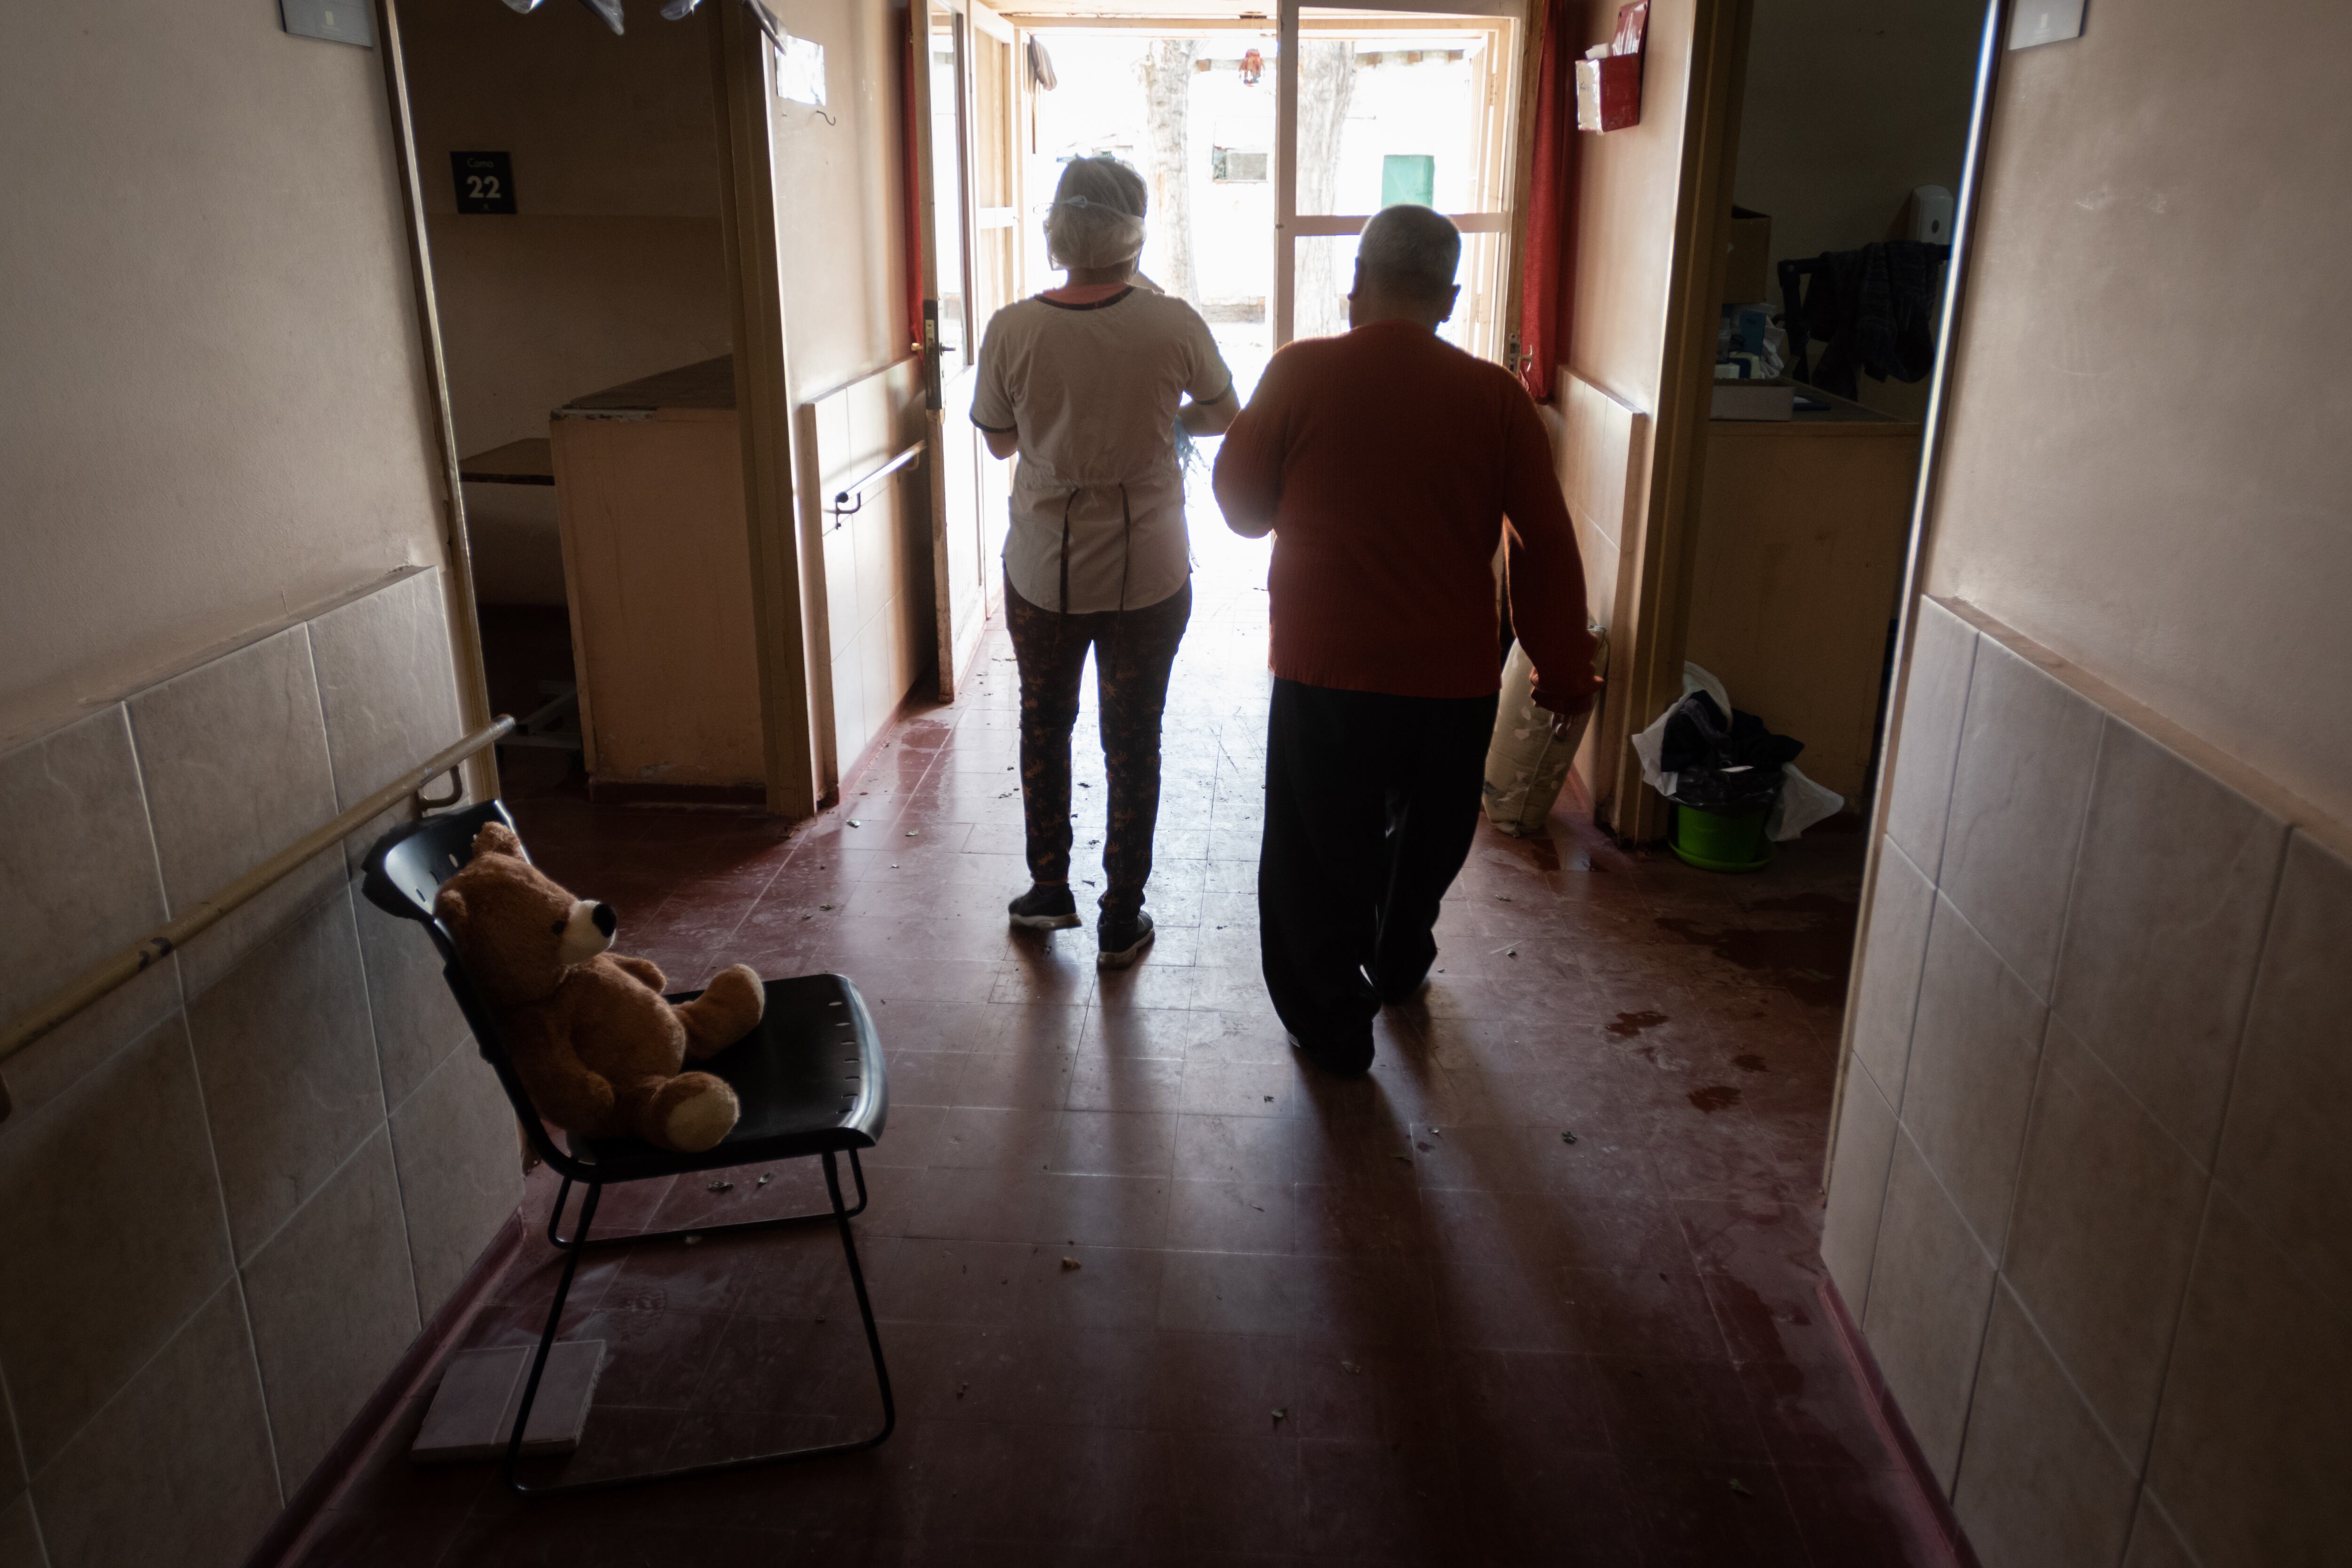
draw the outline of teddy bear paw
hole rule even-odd
[[[693,1002],[678,1005],[676,1010],[688,1035],[688,1055],[694,1059],[703,1059],[747,1037],[759,1023],[764,1011],[764,986],[756,971],[740,963],[713,976],[704,993]]]
[[[652,1108],[658,1134],[653,1141],[680,1152],[701,1153],[723,1141],[740,1118],[740,1104],[730,1086],[709,1074],[685,1073],[665,1084],[657,1094]]]

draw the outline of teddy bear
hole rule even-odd
[[[665,976],[651,961],[608,952],[618,919],[610,905],[577,899],[523,858],[520,840],[509,826],[493,821],[479,829],[469,861],[441,885],[434,911],[453,939],[468,974],[503,1023],[515,1070],[541,1115],[570,1132],[600,1139],[632,1137],[679,1152],[700,1152],[722,1142],[737,1122],[740,1107],[730,1086],[709,1073],[684,1069],[688,1060],[704,1060],[749,1034],[763,1015],[764,991],[757,973],[739,963],[716,975],[701,996],[679,1005],[664,999]]]

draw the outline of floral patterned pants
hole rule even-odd
[[[1095,654],[1100,731],[1108,784],[1108,824],[1103,860],[1108,888],[1098,901],[1104,909],[1139,909],[1150,870],[1160,782],[1160,728],[1172,662],[1189,619],[1192,595],[1189,582],[1171,597],[1137,609],[1065,616],[1033,605],[1006,585],[1007,620],[1021,680],[1020,768],[1024,795],[1028,863],[1034,881],[1052,883],[1068,879],[1072,845],[1072,742],[1088,650]]]

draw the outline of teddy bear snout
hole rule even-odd
[[[610,949],[612,936],[617,927],[617,914],[610,905],[588,900],[575,900],[564,923],[558,951],[559,962],[566,966],[581,964]]]

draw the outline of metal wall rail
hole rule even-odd
[[[512,717],[503,715],[372,795],[132,944],[94,966],[0,1032],[0,1063],[28,1047],[195,937],[323,850],[337,844],[377,816],[414,795],[428,807],[454,804],[463,791],[446,800],[427,800],[421,793],[425,785],[498,742],[516,726]],[[4,1081],[0,1083],[0,1120],[5,1120],[12,1109]]]

